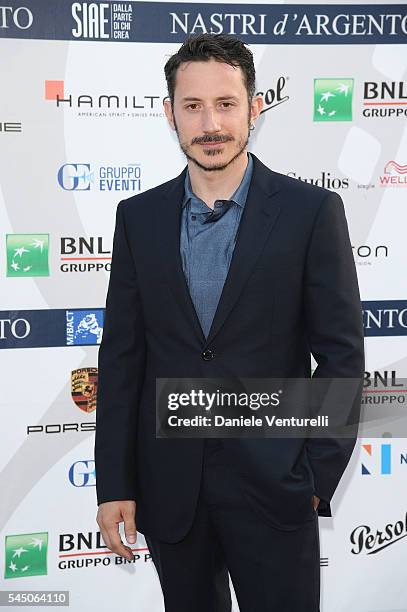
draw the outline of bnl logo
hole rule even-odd
[[[91,170],[90,164],[73,164],[65,164],[58,170],[58,183],[64,190],[71,191],[89,191],[94,180],[94,174]]]
[[[392,474],[394,459],[394,454],[391,443],[382,443],[374,448],[372,444],[362,444],[362,451],[365,457],[361,464],[361,471],[362,475],[371,475],[375,474],[388,475]],[[397,465],[407,465],[407,453],[400,453]]]

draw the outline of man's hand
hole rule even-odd
[[[121,540],[118,526],[120,522],[124,521],[124,526],[126,541],[132,544],[136,543],[137,533],[135,519],[136,502],[131,500],[112,501],[101,503],[98,508],[96,520],[100,528],[101,534],[106,545],[111,551],[131,561],[135,558],[130,547],[124,545]]]
[[[312,497],[312,501],[314,509],[314,511],[317,511],[318,506],[320,501],[320,498],[314,495]]]

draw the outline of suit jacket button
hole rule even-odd
[[[214,358],[215,355],[214,354],[212,350],[208,349],[207,349],[201,353],[201,357],[205,360],[208,361]]]

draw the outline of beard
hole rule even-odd
[[[174,124],[180,147],[187,159],[193,162],[201,169],[208,172],[215,171],[221,171],[225,169],[241,155],[247,147],[250,135],[250,117],[248,124],[248,129],[246,137],[239,138],[237,142],[237,151],[233,157],[229,161],[216,163],[212,164],[208,166],[196,159],[190,152],[193,144],[200,144],[210,142],[221,142],[235,141],[234,137],[230,135],[206,135],[193,138],[190,145],[181,141],[177,125],[174,117]],[[214,157],[220,153],[219,149],[204,149],[204,153],[209,157]]]

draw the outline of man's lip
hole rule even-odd
[[[218,141],[214,142],[209,142],[199,143],[203,146],[213,146],[220,145],[224,144],[225,141]]]

